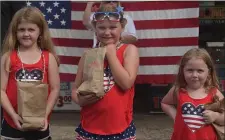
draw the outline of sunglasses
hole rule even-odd
[[[95,14],[94,12],[93,20],[98,22],[99,21],[105,21],[103,20],[107,17],[110,21],[115,21],[116,22],[120,21],[121,17],[122,18],[120,14],[118,13],[120,12],[96,12]]]

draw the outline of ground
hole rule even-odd
[[[172,129],[172,121],[169,117],[164,114],[155,114],[147,115],[139,114],[135,114],[134,117],[134,122],[136,126],[137,130],[136,134],[137,136],[137,140],[169,140],[171,135]],[[75,112],[71,113],[59,112],[61,113],[53,113],[51,119],[51,132],[53,140],[74,140],[76,135],[75,130],[74,132],[75,128],[79,123],[79,113]]]

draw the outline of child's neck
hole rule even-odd
[[[39,52],[40,50],[40,48],[36,45],[34,45],[30,47],[19,46],[19,51],[22,52],[28,52],[26,51],[31,52]]]
[[[198,89],[194,88],[186,87],[186,89],[188,93],[189,96],[195,99],[201,99],[206,97],[207,96],[207,92],[205,88],[204,87],[196,88]]]

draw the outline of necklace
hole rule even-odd
[[[116,50],[118,50],[120,48],[121,44],[121,42],[119,41],[116,46]],[[99,42],[98,47],[102,47],[104,46],[101,46],[101,42]]]
[[[24,78],[23,80],[27,80],[25,78],[26,73],[23,62],[20,52],[19,48],[18,46],[17,53],[17,54],[21,62],[22,70],[22,71]],[[43,68],[42,75],[43,73],[42,82],[44,80],[45,66],[45,60],[44,55],[41,49],[40,48],[41,56],[41,57],[43,61]]]

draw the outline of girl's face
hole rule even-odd
[[[39,27],[35,24],[24,21],[23,21],[18,25],[17,32],[17,39],[19,42],[21,47],[32,47],[36,45],[37,47],[37,42],[38,38],[40,35],[40,31]]]
[[[206,83],[207,78],[209,75],[209,70],[206,64],[202,59],[197,58],[193,58],[189,60],[184,67],[183,71],[185,80],[187,84],[188,88],[194,89],[198,89],[202,87],[204,87],[205,81]]]
[[[116,44],[120,39],[121,34],[123,29],[121,24],[120,22],[112,21],[111,21],[106,18],[105,19],[105,20],[98,22],[96,22],[96,33],[98,40],[102,43],[106,45],[109,44]]]

